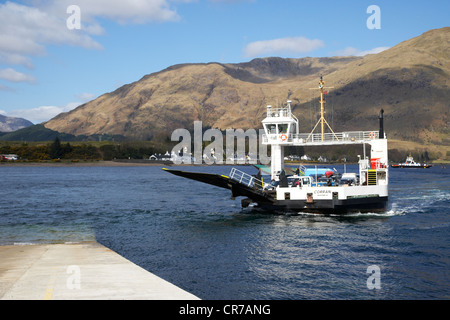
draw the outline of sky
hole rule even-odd
[[[62,112],[66,112],[105,93],[113,91],[121,86],[138,80],[146,75],[179,63],[233,63],[246,62],[256,58],[275,56],[289,58],[341,56],[352,55],[359,56],[383,51],[401,42],[420,35],[428,30],[450,26],[450,0],[369,0],[334,0],[311,1],[289,0],[62,0],[24,0],[20,1],[0,1],[0,114],[27,119],[36,124],[47,121]]]

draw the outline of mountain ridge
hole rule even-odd
[[[30,121],[22,118],[15,117],[11,117],[5,116],[0,114],[0,132],[13,132],[20,129],[28,127],[33,125],[34,124]]]
[[[333,113],[334,131],[349,130],[359,130],[377,126],[376,118],[381,107],[385,110],[386,130],[390,136],[399,139],[446,144],[450,144],[449,132],[450,70],[450,27],[428,31],[382,52],[362,57],[282,58],[274,57],[254,59],[248,62],[232,64],[215,62],[178,64],[144,76],[139,80],[107,93],[67,113],[60,114],[43,125],[50,129],[75,135],[116,134],[143,140],[167,139],[173,130],[179,128],[192,129],[194,120],[202,120],[204,126],[222,129],[233,128],[260,128],[267,104],[280,105],[290,98],[295,115],[299,118],[303,132],[309,132],[314,121],[314,109],[317,104],[317,92],[309,89],[317,87],[319,76],[323,76],[327,86],[331,86],[327,106],[329,115]]]

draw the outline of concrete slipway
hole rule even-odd
[[[5,300],[92,300],[97,299],[108,300],[199,300],[197,297],[152,274],[107,248],[95,242],[88,243],[29,245],[0,246],[0,299]]]

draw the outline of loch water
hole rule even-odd
[[[0,166],[0,245],[15,245],[96,241],[106,246],[147,270],[203,299],[294,300],[327,299],[450,299],[450,168],[436,165],[429,169],[390,169],[389,208],[386,213],[357,213],[343,216],[261,212],[251,208],[241,209],[239,198],[232,201],[230,191],[171,175],[157,166],[114,167],[88,166],[56,166],[52,167]],[[184,166],[182,170],[229,174],[230,166]],[[256,175],[256,168],[242,165],[241,170]],[[356,166],[346,165],[347,172],[356,171]],[[338,165],[334,168],[342,172],[345,167]]]

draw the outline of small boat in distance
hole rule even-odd
[[[391,165],[392,168],[428,168],[432,167],[431,165],[427,164],[416,163],[411,155],[409,155],[404,163],[400,163]]]

